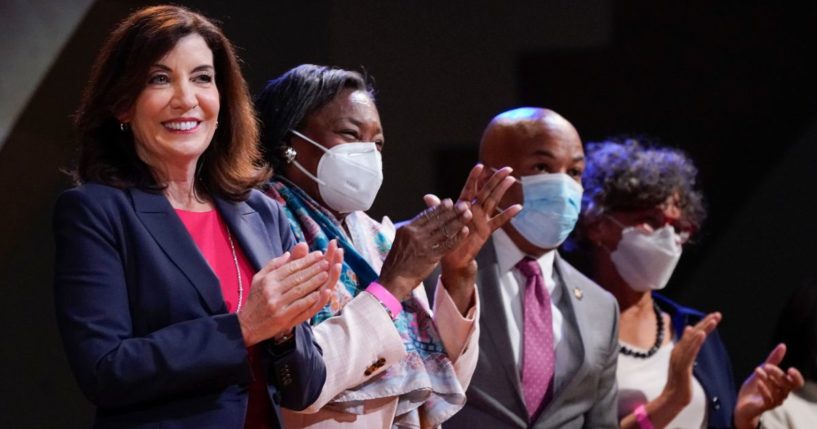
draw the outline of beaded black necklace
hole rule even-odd
[[[637,351],[629,348],[619,343],[619,353],[624,355],[642,359],[646,359],[653,356],[658,351],[662,344],[664,339],[664,321],[660,309],[655,301],[653,301],[653,305],[656,316],[657,333],[655,343],[650,349],[645,352]]]

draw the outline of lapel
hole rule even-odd
[[[131,189],[130,192],[136,214],[150,234],[171,261],[180,269],[200,295],[211,313],[217,313],[226,312],[226,308],[220,288],[218,279],[200,252],[184,225],[174,211],[168,200],[161,194],[147,192],[137,189]]]
[[[540,415],[538,421],[559,410],[567,395],[561,394],[576,388],[576,384],[581,382],[583,374],[589,370],[589,364],[585,357],[586,351],[591,348],[586,334],[592,327],[592,320],[590,320],[590,309],[586,308],[586,300],[582,300],[577,297],[576,289],[581,289],[580,285],[572,276],[557,252],[555,256],[554,267],[554,272],[559,279],[558,285],[561,289],[561,296],[557,305],[563,316],[563,335],[561,341],[566,342],[567,347],[557,347],[557,358],[553,389],[553,398]]]
[[[259,214],[245,202],[233,202],[214,198],[216,207],[224,219],[227,226],[236,238],[241,249],[257,272],[276,255],[269,233]]]
[[[482,333],[492,345],[491,349],[496,356],[495,360],[501,363],[506,380],[512,387],[521,410],[527,409],[522,396],[520,377],[513,358],[510,337],[508,330],[508,321],[503,304],[499,282],[500,274],[495,249],[491,238],[485,244],[477,257],[478,268],[477,283],[483,306],[480,327]],[[483,316],[490,314],[490,319]]]

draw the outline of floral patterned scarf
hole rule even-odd
[[[408,353],[401,361],[365,383],[340,393],[327,407],[340,411],[356,414],[364,413],[363,400],[399,396],[394,428],[436,427],[465,406],[465,393],[457,377],[453,364],[448,357],[429,310],[426,296],[422,288],[417,288],[408,299],[402,302],[403,310],[394,322]],[[382,225],[361,212],[349,213],[345,219],[348,236],[334,216],[295,185],[283,177],[277,176],[272,179],[266,194],[281,203],[297,240],[308,243],[310,250],[326,250],[331,239],[337,239],[338,245],[344,249],[344,260],[339,281],[343,287],[338,287],[329,304],[314,316],[311,322],[314,326],[339,313],[346,304],[376,279],[393,241],[395,229],[389,218],[384,218]]]

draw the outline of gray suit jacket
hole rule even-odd
[[[488,240],[477,259],[479,266],[477,281],[482,307],[480,347],[478,364],[467,392],[467,403],[464,409],[443,425],[444,429],[521,428],[618,428],[616,370],[618,351],[618,307],[615,298],[579,272],[556,254],[554,273],[560,278],[561,298],[556,304],[564,317],[562,341],[568,341],[567,356],[558,354],[553,389],[553,398],[534,422],[529,423],[521,391],[520,377],[512,356],[507,320],[499,288],[499,268],[493,242]]]

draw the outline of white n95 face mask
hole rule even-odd
[[[511,219],[511,223],[514,227],[526,240],[540,248],[549,249],[559,246],[569,235],[574,228],[579,216],[583,189],[574,179],[563,173],[546,173],[521,177],[524,199],[523,208],[516,216]]]
[[[355,211],[364,211],[370,208],[378,192],[383,180],[381,155],[374,142],[361,142],[340,144],[328,149],[297,131],[291,130],[293,134],[314,145],[325,152],[319,161],[317,171],[317,177],[312,174],[297,161],[293,160],[294,165],[318,184],[321,197],[330,208],[340,213],[349,213]]]
[[[682,254],[682,239],[672,226],[666,225],[650,233],[638,229],[634,227],[627,227],[622,230],[622,236],[615,251],[610,254],[611,259],[619,274],[634,291],[645,292],[652,290],[659,290],[665,287],[673,272]]]

